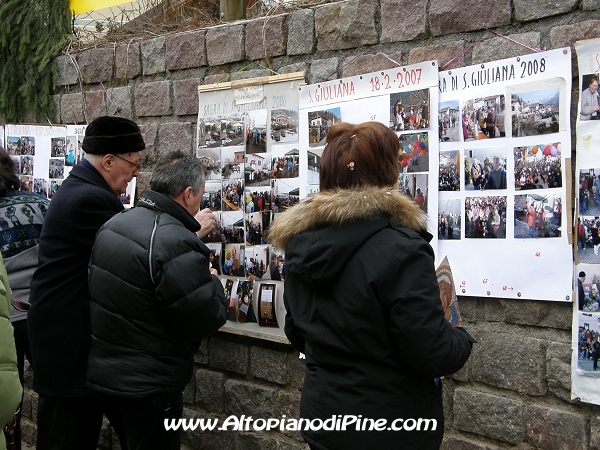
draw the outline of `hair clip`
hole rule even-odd
[[[355,137],[356,135],[357,134],[353,134],[351,137],[351,139]]]
[[[347,163],[347,167],[352,171],[354,170],[354,163],[352,160],[348,165]]]

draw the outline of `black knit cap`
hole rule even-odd
[[[130,120],[118,117],[103,116],[94,120],[87,126],[82,144],[83,150],[89,154],[118,154],[141,151],[146,147],[139,128],[136,123]]]

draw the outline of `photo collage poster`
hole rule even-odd
[[[574,216],[574,234],[576,255],[574,269],[574,289],[575,294],[572,332],[571,397],[585,402],[600,404],[600,369],[598,369],[598,359],[600,355],[600,259],[600,238],[599,233],[600,221],[600,102],[598,90],[600,71],[600,38],[576,43],[579,72],[579,99],[576,130],[576,164],[575,173],[577,180],[575,193],[577,209]]]
[[[441,72],[439,76],[438,134],[439,148],[439,203],[437,217],[438,259],[447,255],[452,265],[458,295],[563,301],[572,301],[572,274],[563,268],[572,266],[572,248],[568,241],[565,160],[570,155],[571,143],[570,124],[571,56],[569,48],[565,48]]]
[[[329,128],[339,122],[356,124],[372,121],[380,122],[392,129],[398,137],[400,148],[398,156],[399,173],[399,190],[418,203],[429,218],[428,229],[434,236],[431,245],[435,248],[435,223],[431,218],[437,216],[437,166],[429,161],[436,161],[438,152],[437,122],[431,120],[431,107],[438,104],[438,67],[436,62],[430,61],[413,65],[300,87],[299,93],[300,115],[300,199],[319,191],[319,160],[323,152]]]
[[[264,237],[276,214],[299,202],[300,172],[298,126],[299,119],[298,102],[298,87],[303,81],[303,76],[292,79],[237,89],[233,86],[229,89],[203,90],[204,86],[199,87],[199,107],[196,154],[207,169],[207,178],[201,208],[211,208],[217,219],[217,229],[203,240],[212,251],[211,264],[222,280],[229,302],[229,320],[242,323],[253,322],[266,326],[283,326],[283,305],[281,300],[283,292],[272,282],[282,281],[284,276],[284,252],[275,251],[266,243]],[[259,304],[247,303],[252,298],[258,299]]]
[[[51,199],[66,177],[70,169],[68,161],[66,130],[66,126],[16,125],[7,124],[4,128],[5,140],[5,149],[15,163],[16,169],[20,182],[20,190],[27,191],[32,191]]]

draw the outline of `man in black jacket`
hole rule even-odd
[[[143,193],[136,208],[118,215],[103,225],[97,235],[92,254],[89,279],[91,336],[87,375],[88,385],[96,392],[105,413],[119,437],[122,449],[175,450],[180,448],[180,431],[166,430],[165,420],[182,418],[183,409],[182,392],[193,375],[193,356],[202,339],[215,332],[226,322],[227,308],[223,288],[218,278],[210,273],[208,263],[210,251],[195,234],[201,227],[193,216],[198,212],[204,190],[204,168],[196,157],[179,152],[171,152],[159,160],[151,176],[150,189]]]

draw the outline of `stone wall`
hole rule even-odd
[[[84,123],[104,114],[125,116],[140,123],[147,144],[139,186],[147,186],[148,170],[160,154],[174,147],[193,152],[198,106],[197,85],[268,75],[267,66],[279,73],[304,71],[309,84],[437,58],[442,67],[453,68],[530,53],[528,49],[497,36],[502,34],[533,48],[550,49],[571,46],[578,40],[600,37],[600,0],[499,0],[495,2],[436,0],[360,0],[334,3],[271,17],[233,23],[136,42],[111,45],[57,58],[56,105],[55,123]],[[572,305],[542,301],[460,298],[460,305],[466,327],[479,342],[464,370],[444,380],[446,431],[443,450],[549,449],[580,450],[600,449],[600,408],[570,401],[570,356]],[[233,414],[260,417],[297,417],[304,368],[296,353],[289,346],[220,333],[204,342],[196,357],[196,374],[185,392],[186,417],[223,418]],[[185,446],[196,449],[307,449],[297,432],[195,432],[185,433]],[[30,390],[26,391],[24,408],[26,440],[34,440],[36,395]],[[573,56],[572,124],[574,129],[578,82],[576,60]],[[119,448],[108,426],[102,434],[102,448]]]

